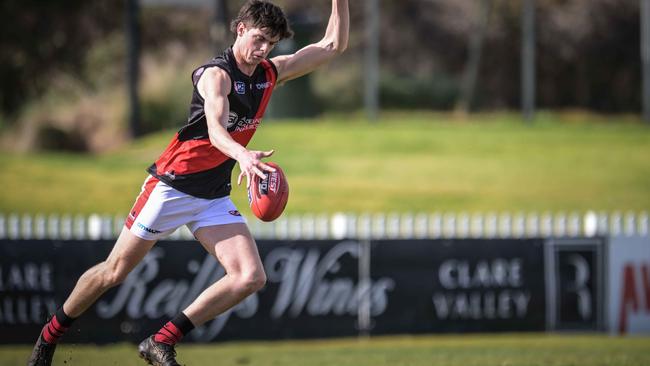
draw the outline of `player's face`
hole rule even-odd
[[[249,28],[241,22],[238,28],[238,37],[240,37],[243,42],[243,55],[247,64],[258,64],[268,56],[278,42],[280,36],[272,37],[263,29],[255,28]]]

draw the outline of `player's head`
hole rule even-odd
[[[288,21],[281,8],[269,2],[260,0],[249,0],[241,9],[238,15],[231,23],[231,31],[234,32],[237,38],[236,43],[240,42],[249,50],[251,54],[247,56],[247,62],[255,63],[260,62],[259,57],[266,57],[278,41],[293,37],[293,31],[290,29]]]

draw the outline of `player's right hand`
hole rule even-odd
[[[274,168],[264,163],[261,159],[269,157],[274,154],[274,150],[264,151],[259,151],[247,150],[239,156],[237,160],[240,167],[240,173],[237,180],[237,184],[241,186],[242,179],[246,176],[246,185],[249,189],[252,179],[256,175],[265,180],[266,176],[265,171],[270,172],[275,172]]]

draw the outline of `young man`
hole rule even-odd
[[[273,169],[261,160],[272,155],[273,151],[253,151],[245,148],[260,122],[274,87],[310,72],[334,58],[346,49],[348,41],[349,17],[347,0],[332,0],[332,11],[324,37],[319,42],[306,46],[293,54],[267,58],[279,40],[293,36],[286,18],[280,8],[266,1],[248,0],[230,27],[237,37],[233,46],[208,63],[197,68],[191,76],[194,87],[188,123],[180,129],[158,160],[148,169],[150,173],[117,241],[107,259],[84,273],[63,305],[43,328],[27,365],[50,365],[57,342],[74,320],[80,316],[108,289],[121,283],[158,240],[182,225],[187,225],[201,244],[225,269],[226,275],[206,289],[185,309],[139,345],[140,356],[152,365],[176,366],[174,345],[192,329],[214,318],[264,286],[266,277],[254,240],[243,219],[229,198],[231,173],[236,161],[240,168],[237,184],[246,178],[248,187],[256,175],[262,177]]]

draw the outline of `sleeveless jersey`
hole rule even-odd
[[[230,106],[227,130],[236,142],[244,146],[248,144],[260,123],[270,98],[277,79],[277,70],[271,61],[267,59],[261,62],[250,77],[241,72],[237,67],[232,48],[229,48],[221,55],[194,70],[192,74],[193,92],[188,121],[176,134],[164,152],[147,170],[152,175],[176,189],[180,191],[199,198],[213,199],[229,195],[231,188],[231,174],[236,161],[230,158],[212,145],[209,139],[207,123],[204,108],[204,100],[198,91],[197,84],[203,72],[210,67],[218,67],[226,71],[230,77],[232,84],[228,99]]]

